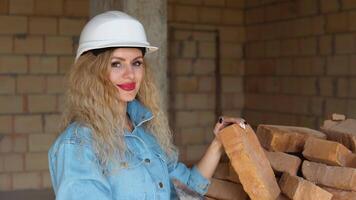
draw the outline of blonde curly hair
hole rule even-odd
[[[123,137],[125,128],[127,123],[126,112],[126,102],[121,102],[117,97],[118,90],[109,79],[110,69],[111,71],[110,58],[114,49],[109,49],[95,56],[92,52],[88,52],[80,56],[70,69],[68,79],[68,89],[66,95],[66,102],[65,111],[63,112],[61,130],[62,132],[71,122],[77,122],[86,126],[92,130],[93,148],[101,164],[105,167],[111,162],[118,161],[117,158],[123,155],[127,149]],[[146,130],[153,134],[162,148],[168,156],[174,156],[176,152],[176,148],[173,144],[172,139],[172,133],[169,127],[167,116],[162,110],[160,106],[160,98],[151,73],[147,63],[144,63],[144,76],[136,98],[151,111],[154,116],[152,120],[148,121],[145,126]]]

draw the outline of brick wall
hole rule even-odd
[[[169,45],[169,64],[168,68],[169,72],[170,96],[170,114],[171,124],[175,134],[175,143],[179,146],[181,159],[188,163],[196,161],[200,158],[213,137],[212,129],[217,121],[216,110],[217,105],[216,90],[217,76],[219,76],[221,88],[219,92],[221,97],[220,102],[221,112],[225,115],[236,116],[240,116],[243,106],[243,86],[242,88],[244,70],[243,51],[243,43],[245,40],[245,34],[243,24],[243,12],[244,0],[169,0],[168,5]],[[220,75],[216,74],[216,69],[219,65],[220,71]]]
[[[273,0],[267,1],[256,0],[247,2],[245,16],[246,28],[245,59],[246,63],[245,78],[245,104],[244,115],[252,124],[267,123],[299,125],[314,128],[318,128],[323,120],[333,112],[343,113],[350,117],[356,117],[355,81],[356,69],[355,45],[356,17],[356,1],[352,0]]]
[[[47,151],[55,138],[62,104],[64,85],[63,77],[73,60],[73,56],[80,31],[87,19],[89,7],[89,0],[0,0],[0,111],[0,191],[27,189],[40,189],[50,187],[50,179],[48,170]]]

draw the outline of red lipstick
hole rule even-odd
[[[130,83],[118,84],[117,86],[126,91],[130,91],[135,89],[136,85],[136,84],[137,83],[134,82]]]

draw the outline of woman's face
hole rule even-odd
[[[143,56],[141,50],[137,48],[118,48],[113,51],[110,62],[110,77],[111,82],[115,85],[118,91],[118,96],[119,100],[126,102],[132,101],[136,96],[139,90],[144,74],[145,69],[144,68]]]

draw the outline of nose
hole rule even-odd
[[[126,64],[125,66],[124,77],[132,79],[134,78],[134,72],[133,68],[130,64]]]

